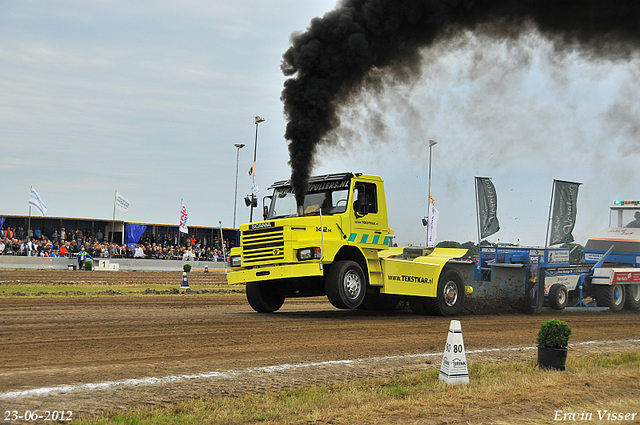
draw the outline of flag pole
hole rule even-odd
[[[475,195],[476,199],[476,219],[477,223],[478,241],[478,246],[480,246],[481,239],[480,220],[479,202],[478,191],[478,186],[477,184],[478,178],[476,175],[474,178]]]
[[[180,222],[179,222],[177,235],[176,238],[176,245],[182,245],[180,244],[181,240],[181,235]],[[182,217],[182,212],[183,198],[181,198],[181,211],[180,209],[181,219]]]
[[[541,313],[544,301],[545,285],[545,276],[544,269],[541,269],[539,273],[539,278],[536,284],[537,285],[536,292],[536,300],[535,313]],[[545,249],[542,260],[546,262],[546,251],[548,247],[549,233],[552,211],[553,203],[556,187],[556,179],[554,179],[553,183],[548,216],[547,229],[545,237]]]
[[[110,243],[112,243],[114,238],[115,228],[115,220],[116,208],[117,194],[117,190],[116,188],[114,195],[114,205],[112,219],[112,230],[110,239]]]
[[[31,194],[33,190],[33,186],[31,186],[30,191],[29,205],[29,209],[28,222],[26,234],[28,240],[29,238],[29,233],[31,218]]]
[[[222,251],[223,251],[223,258],[225,273],[227,272],[226,255],[223,233],[222,228],[221,221],[219,221],[220,234]]]
[[[556,186],[556,179],[554,179],[553,182],[551,197],[550,202],[549,211],[545,241],[545,251],[547,247],[548,249],[549,232],[552,210],[553,202]]]
[[[438,143],[433,140],[429,140],[428,144],[429,148],[429,155],[428,178],[428,214],[427,219],[426,240],[426,244],[425,248],[429,249],[429,228],[431,224],[431,174],[432,152],[432,147]]]
[[[27,234],[27,238],[29,238],[29,233],[31,218],[31,205],[29,202],[29,212],[28,219]]]

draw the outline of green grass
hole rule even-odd
[[[538,368],[535,361],[485,364],[473,362],[469,368],[471,382],[467,384],[447,385],[438,380],[439,370],[432,369],[387,379],[371,379],[327,385],[319,385],[261,394],[246,394],[208,399],[196,399],[162,408],[136,408],[74,423],[86,425],[137,424],[143,425],[168,424],[265,424],[440,423],[464,423],[535,424],[553,423],[555,411],[572,412],[592,411],[606,409],[623,412],[640,412],[640,352],[633,351],[619,355],[569,358],[566,372],[545,371]]]
[[[175,288],[184,291],[180,286],[179,281],[174,284],[103,284],[87,283],[71,284],[67,283],[61,284],[0,284],[0,297],[31,296],[58,296],[81,295],[95,296],[132,295],[139,295],[148,290],[154,290],[160,292],[166,292]],[[217,289],[222,289],[226,290],[233,289],[225,285],[189,285],[192,291],[204,290],[202,291],[211,291]]]

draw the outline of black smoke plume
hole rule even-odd
[[[541,35],[553,41],[558,52],[577,49],[596,58],[623,58],[638,50],[640,43],[640,0],[345,0],[321,18],[314,18],[306,32],[292,35],[292,46],[284,53],[281,68],[287,79],[281,96],[287,121],[285,136],[289,143],[291,178],[298,204],[303,204],[317,146],[329,132],[340,124],[339,109],[351,98],[367,88],[365,84],[377,84],[372,74],[387,73],[406,80],[420,75],[421,51],[439,41],[456,38],[458,34],[468,31],[494,38],[515,38],[533,26]]]

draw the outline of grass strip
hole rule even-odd
[[[49,297],[72,296],[108,296],[121,295],[138,296],[143,294],[154,295],[184,294],[185,290],[180,288],[180,284],[109,284],[81,283],[83,284],[56,284],[52,285],[34,284],[0,284],[0,297],[7,298],[16,298],[28,296]],[[242,293],[244,288],[232,287],[228,285],[190,285],[190,293],[194,294],[217,295],[235,293]]]
[[[621,354],[590,357],[569,357],[566,372],[546,371],[538,368],[536,362],[472,363],[469,368],[471,382],[467,384],[447,385],[438,380],[438,370],[432,370],[406,374],[390,379],[372,379],[291,389],[275,393],[247,394],[206,399],[195,399],[161,408],[140,407],[76,422],[85,425],[137,424],[141,425],[164,424],[403,424],[546,424],[560,422],[610,423],[612,415],[623,414],[623,423],[640,423],[640,352],[633,351]]]

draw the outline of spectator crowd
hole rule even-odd
[[[42,234],[39,228],[26,232],[22,227],[8,228],[0,228],[0,255],[14,255],[48,257],[74,257],[80,252],[82,247],[94,258],[137,258],[205,261],[225,261],[224,257],[234,245],[234,240],[224,239],[224,252],[220,240],[217,236],[211,241],[197,239],[193,236],[182,236],[180,241],[168,234],[162,236],[146,235],[136,244],[119,244],[107,241],[101,230],[94,232],[83,230],[67,230],[63,228],[58,232],[57,227],[49,236]]]

